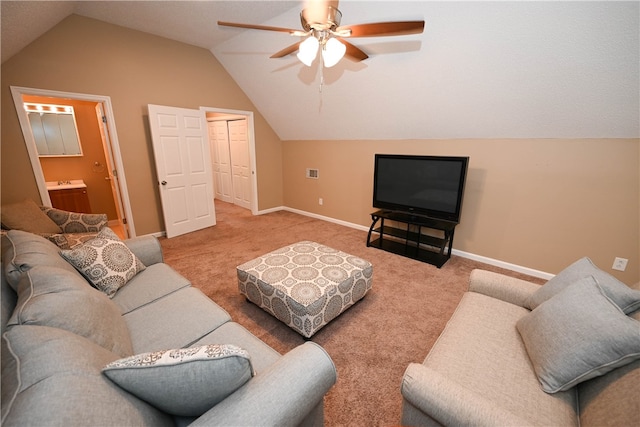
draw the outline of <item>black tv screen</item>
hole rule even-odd
[[[466,175],[469,157],[433,156],[396,155],[375,154],[373,206],[380,209],[395,211],[424,216],[459,223]]]

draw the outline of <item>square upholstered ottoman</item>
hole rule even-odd
[[[373,268],[369,262],[357,257],[311,241],[303,241],[279,249],[245,263],[237,267],[239,290],[251,301],[308,339],[321,328],[356,302],[364,297],[372,286]]]

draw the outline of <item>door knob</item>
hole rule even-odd
[[[167,182],[163,180],[161,183],[163,186],[168,184],[167,183]]]

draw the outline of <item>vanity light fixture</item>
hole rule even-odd
[[[74,110],[72,106],[58,105],[51,104],[29,103],[23,103],[26,112],[32,112],[45,113],[62,114],[74,114]]]

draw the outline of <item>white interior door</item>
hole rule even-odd
[[[208,123],[209,137],[211,152],[215,197],[226,202],[233,203],[231,173],[228,132],[227,128],[226,121],[214,121]]]
[[[231,167],[233,183],[233,200],[236,205],[249,209],[251,208],[251,172],[247,131],[247,121],[243,118],[242,120],[228,121],[230,151],[231,155]]]
[[[96,103],[96,113],[101,135],[103,147],[105,152],[105,157],[107,161],[107,165],[105,165],[107,175],[105,179],[109,180],[116,209],[117,219],[118,224],[122,229],[126,237],[130,236],[122,202],[120,192],[120,184],[116,170],[113,166],[114,163],[112,154],[109,143],[110,138],[108,129],[106,125],[106,116],[104,112],[103,105],[100,103]],[[100,165],[94,165],[96,170],[91,170],[94,172],[100,169]]]
[[[150,126],[160,193],[167,237],[169,238],[215,225],[216,221],[213,197],[213,182],[206,120],[204,111],[156,105],[148,105]]]

